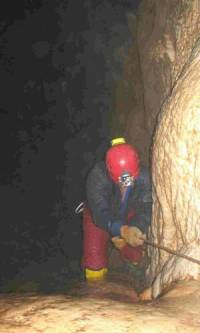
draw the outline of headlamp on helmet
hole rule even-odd
[[[134,184],[134,177],[129,174],[131,173],[127,172],[123,172],[121,176],[119,178],[119,183],[122,187],[126,187],[131,186]]]

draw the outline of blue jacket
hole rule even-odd
[[[150,178],[147,169],[142,167],[139,176],[136,180],[129,196],[124,214],[122,215],[120,207],[121,207],[121,196],[119,186],[112,181],[109,176],[104,162],[97,162],[96,164],[90,172],[87,178],[86,185],[86,204],[91,210],[94,222],[97,226],[107,231],[110,231],[109,225],[118,221],[122,224],[126,222],[128,214],[133,208],[135,211],[133,218],[129,221],[129,225],[138,227],[142,232],[146,233],[151,222],[152,200],[152,194]]]

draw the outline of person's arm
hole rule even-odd
[[[87,178],[86,185],[86,196],[88,204],[92,212],[94,223],[99,227],[109,232],[109,223],[113,218],[111,210],[111,196],[112,186],[102,166],[97,164],[90,172]]]
[[[135,214],[131,220],[130,219],[129,225],[122,226],[120,230],[121,236],[128,244],[134,247],[139,245],[143,245],[146,238],[146,234],[151,223],[152,205],[152,197],[151,184],[148,172],[144,169],[142,169],[139,177],[135,186],[135,192],[137,200],[134,202]]]

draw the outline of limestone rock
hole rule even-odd
[[[172,88],[178,79],[188,60],[196,41],[199,37],[200,25],[200,19],[199,0],[194,0],[190,1],[186,0],[178,0],[172,1],[168,0],[161,2],[154,0],[146,0],[142,2],[138,22],[138,40],[137,44],[139,49],[139,55],[141,67],[143,87],[144,91],[144,109],[146,117],[146,125],[149,133],[152,134],[156,124],[156,120],[157,116],[160,111],[165,100],[171,93]]]
[[[170,97],[166,102],[159,118],[158,126],[154,140],[152,168],[153,174],[154,194],[154,204],[151,239],[157,243],[175,250],[180,253],[188,255],[200,260],[200,250],[199,246],[200,238],[200,141],[200,45],[198,41],[196,46],[182,74],[174,88]],[[153,296],[157,297],[163,289],[170,285],[173,281],[189,279],[199,279],[200,275],[200,266],[196,264],[179,257],[170,255],[165,252],[151,249],[150,254],[152,259],[148,274],[151,281],[154,280],[153,287]]]

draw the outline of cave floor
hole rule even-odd
[[[114,280],[104,282],[87,284],[84,282],[75,284],[70,292],[51,294],[28,293],[20,294],[0,294],[0,333],[72,333],[85,332],[92,333],[96,332],[123,333],[162,333],[189,332],[193,333],[200,332],[200,281],[186,281],[177,283],[173,288],[160,298],[156,300],[143,302],[139,301],[137,295],[127,283],[123,284]]]

